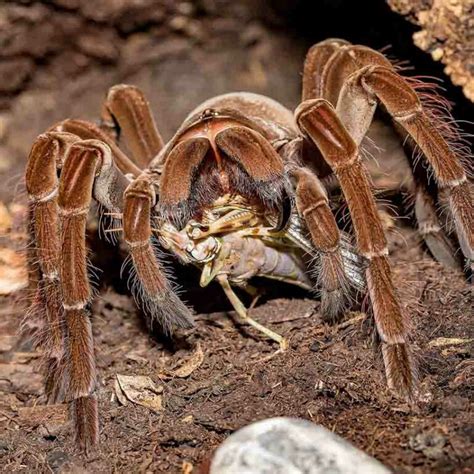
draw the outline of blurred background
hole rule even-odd
[[[269,95],[293,109],[299,102],[301,74],[305,52],[313,44],[329,37],[338,37],[378,49],[390,46],[387,52],[391,57],[409,61],[418,75],[434,76],[443,80],[448,98],[455,103],[454,116],[466,121],[472,113],[472,104],[444,73],[442,64],[433,60],[455,58],[450,63],[470,66],[463,57],[462,32],[463,16],[470,14],[466,2],[454,1],[449,8],[435,10],[432,0],[366,0],[360,3],[349,0],[203,0],[185,1],[163,0],[104,0],[95,3],[87,0],[6,1],[0,4],[0,178],[6,184],[0,188],[0,200],[11,200],[16,179],[22,172],[26,156],[35,137],[57,121],[70,117],[97,120],[102,99],[110,86],[119,83],[135,84],[143,89],[150,101],[163,136],[168,139],[188,112],[203,100],[217,94],[238,90],[247,90]],[[452,78],[469,92],[469,84],[451,67]],[[451,36],[456,36],[459,42],[449,49]],[[413,41],[414,32],[417,45],[429,51],[431,56],[418,48]],[[419,31],[424,23],[428,25],[428,31]]]

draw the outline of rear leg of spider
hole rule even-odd
[[[465,169],[459,159],[425,112],[416,93],[404,79],[395,72],[386,68],[373,68],[368,70],[363,78],[366,88],[379,99],[396,122],[407,131],[420,148],[433,170],[435,178],[439,187],[447,192],[450,210],[453,217],[460,246],[468,262],[472,262],[474,258],[474,204],[472,186],[468,181]]]
[[[393,121],[398,131],[403,130],[409,134],[421,151],[421,155],[430,165],[439,188],[447,192],[449,205],[453,218],[459,243],[468,263],[473,260],[474,219],[472,188],[467,179],[465,170],[457,154],[460,137],[455,127],[449,123],[450,117],[439,120],[430,110],[430,103],[421,100],[417,92],[422,83],[403,78],[384,55],[364,46],[352,45],[340,40],[330,40],[314,46],[308,54],[305,64],[303,100],[323,97],[333,104],[339,118],[357,145],[361,144],[373,120],[376,108],[381,104]],[[430,204],[426,199],[429,194],[416,175],[417,186],[416,196],[419,201],[417,216],[421,218],[420,231],[426,235],[428,244],[436,258],[449,266],[455,266],[456,257],[452,252],[443,230],[437,227],[434,210],[437,203]],[[447,140],[455,139],[451,146]],[[460,150],[461,157],[466,154]]]
[[[360,159],[357,146],[337,116],[335,111],[327,101],[321,99],[307,101],[300,105],[296,113],[298,123],[303,132],[316,144],[327,162],[332,168],[338,179],[348,204],[360,253],[367,261],[366,277],[368,289],[373,308],[376,327],[381,340],[382,350],[388,383],[391,388],[401,395],[410,398],[414,396],[416,383],[414,365],[408,342],[406,321],[393,285],[386,240],[366,171]]]
[[[117,141],[123,134],[131,151],[134,162],[143,168],[147,167],[152,159],[157,155],[163,146],[163,141],[156,127],[154,118],[149,105],[142,91],[135,86],[120,84],[109,89],[102,108],[101,128]]]

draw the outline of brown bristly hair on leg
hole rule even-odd
[[[123,216],[124,237],[128,245],[130,257],[132,263],[131,288],[135,298],[143,305],[145,310],[151,318],[157,320],[166,332],[170,332],[173,327],[193,327],[192,313],[173,291],[162,265],[159,261],[152,244],[151,217],[151,212],[154,201],[154,195],[151,182],[148,177],[144,175],[133,181],[129,186],[125,194],[125,202]]]
[[[388,258],[387,244],[373,196],[369,177],[360,159],[357,146],[340,121],[331,105],[326,100],[314,99],[303,103],[296,112],[297,121],[303,132],[314,141],[338,178],[350,210],[359,250],[368,262],[366,273],[367,285],[372,304],[376,326],[382,342],[382,349],[388,384],[394,391],[412,400],[416,391],[416,375],[407,337],[406,316],[401,307],[392,282],[391,270]]]
[[[313,276],[316,280],[321,299],[321,312],[324,318],[331,321],[339,319],[350,305],[352,283],[348,274],[349,256],[344,257],[342,252],[347,252],[347,241],[342,244],[341,235],[328,203],[328,199],[325,191],[317,177],[309,170],[305,168],[294,168],[291,172],[296,181],[296,206],[310,233],[316,252],[313,263],[311,264]]]

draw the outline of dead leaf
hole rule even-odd
[[[160,394],[164,391],[162,386],[157,387],[149,376],[129,376],[117,374],[116,378],[119,386],[116,385],[116,390],[117,398],[121,401],[120,391],[131,402],[148,408],[153,411],[158,412],[162,410],[162,397]]]
[[[15,336],[11,335],[0,335],[0,352],[5,352],[9,351],[13,348],[17,338]]]
[[[134,351],[131,351],[124,355],[129,360],[136,362],[140,364],[145,365],[149,362],[145,357],[141,356],[138,352]]]
[[[26,262],[24,256],[8,248],[0,248],[0,295],[7,295],[26,287],[28,283],[27,275]]]
[[[170,375],[181,378],[185,378],[192,374],[193,372],[201,366],[204,360],[204,353],[202,349],[200,344],[198,342],[196,349],[193,353],[188,360],[185,361],[182,365],[170,372]]]
[[[119,402],[122,406],[126,406],[128,405],[128,401],[124,394],[124,393],[121,388],[120,384],[117,378],[116,377],[114,384],[114,388],[115,394]]]
[[[450,346],[445,348],[441,351],[441,355],[444,357],[453,356],[453,355],[461,357],[466,356],[468,357],[470,354],[470,349],[466,347],[458,346]]]

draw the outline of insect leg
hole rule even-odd
[[[283,351],[288,348],[288,341],[282,336],[267,328],[256,321],[249,316],[247,310],[234,291],[231,286],[226,275],[221,274],[217,276],[217,278],[230,302],[239,316],[247,323],[271,339],[277,342],[280,346],[280,350]]]

